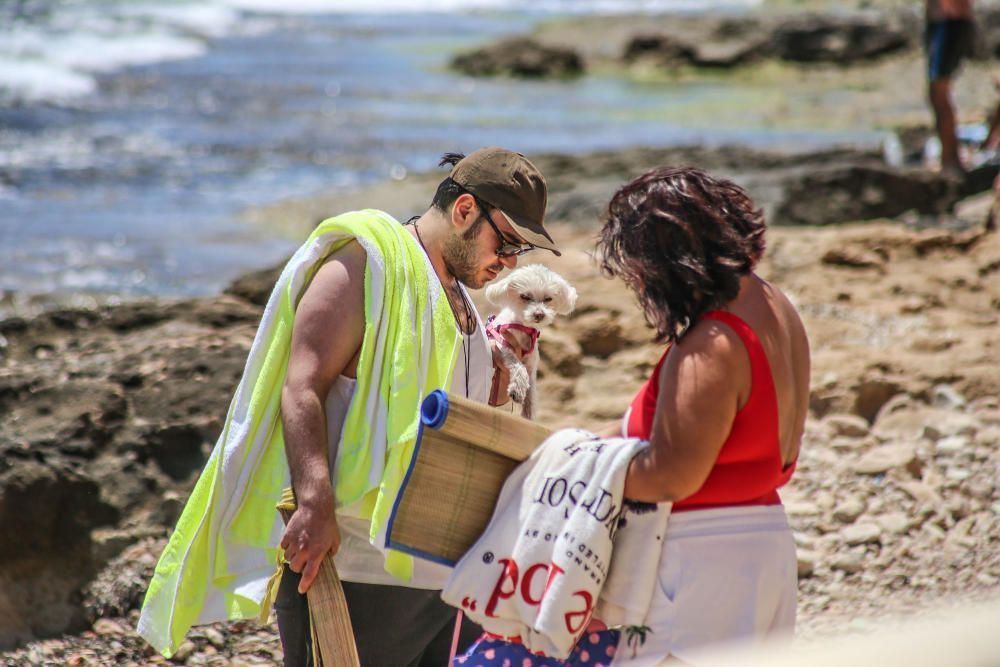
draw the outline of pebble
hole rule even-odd
[[[866,507],[864,501],[856,497],[850,497],[842,502],[834,508],[833,513],[834,518],[843,523],[852,523],[865,511]]]
[[[190,640],[184,640],[178,647],[177,651],[172,655],[171,660],[176,663],[185,663],[194,654],[198,647]]]
[[[830,566],[833,570],[850,574],[861,572],[864,568],[864,561],[862,557],[858,555],[848,553],[836,557],[830,562]]]
[[[966,405],[966,400],[952,387],[948,385],[937,385],[932,390],[932,405],[937,408],[947,409],[952,410],[961,408]]]
[[[212,627],[207,627],[202,630],[202,632],[205,637],[212,645],[218,649],[221,649],[225,647],[226,641],[224,635],[218,630]]]
[[[125,634],[127,631],[117,622],[115,620],[103,618],[99,618],[94,622],[92,630],[98,635],[104,636]]]
[[[875,517],[874,520],[880,526],[883,531],[894,534],[903,534],[908,531],[912,523],[911,518],[901,512],[889,512]]]
[[[841,436],[849,438],[861,438],[869,433],[870,427],[868,421],[861,417],[856,415],[846,414],[834,414],[826,417],[823,421],[831,430],[835,436]]]
[[[814,549],[817,541],[815,537],[798,531],[793,531],[793,538],[797,548],[809,550]]]
[[[840,530],[840,535],[846,544],[853,546],[870,543],[875,543],[879,542],[881,538],[882,530],[877,524],[865,522],[848,526]]]
[[[936,504],[941,502],[941,497],[934,488],[924,482],[912,480],[898,482],[898,486],[915,500],[922,503],[932,503]]]
[[[963,481],[969,478],[972,474],[972,472],[966,469],[957,467],[951,467],[946,470],[945,475],[946,479],[956,481]]]
[[[820,514],[820,509],[816,504],[806,501],[789,501],[784,504],[786,513],[790,516],[815,516]]]
[[[959,435],[943,437],[935,443],[935,452],[941,455],[950,456],[971,450],[971,441],[967,436]]]
[[[812,576],[818,563],[820,558],[819,554],[814,551],[804,550],[797,550],[797,570],[799,578],[806,578]]]
[[[976,417],[962,413],[941,411],[933,415],[933,419],[924,424],[921,433],[924,437],[934,440],[953,435],[963,435],[974,436],[983,425]]]
[[[866,452],[854,465],[854,471],[861,474],[880,474],[896,469],[906,469],[915,475],[919,475],[921,463],[917,457],[916,444],[907,442],[884,445]]]
[[[976,581],[987,587],[991,588],[996,586],[1000,581],[998,578],[987,573],[977,573],[975,577]]]
[[[927,538],[932,544],[941,542],[946,538],[946,534],[944,530],[935,524],[930,522],[925,522],[922,527],[922,530],[925,534]]]

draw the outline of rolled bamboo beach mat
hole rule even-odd
[[[388,526],[389,547],[449,565],[456,563],[486,529],[504,481],[517,465],[551,434],[551,429],[525,419],[467,399],[448,394],[439,390],[431,393],[422,403],[418,438],[412,461]]]
[[[349,613],[343,587],[335,566],[333,558],[328,557],[323,558],[316,578],[306,595],[308,603],[313,639],[314,662],[317,667],[360,667],[360,663]],[[291,489],[286,489],[277,507],[286,525],[297,507],[295,496]]]

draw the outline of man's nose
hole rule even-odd
[[[512,269],[516,267],[518,259],[516,255],[497,257],[502,265],[509,269]]]

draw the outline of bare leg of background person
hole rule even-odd
[[[958,155],[958,144],[956,136],[956,115],[951,99],[951,80],[946,78],[942,78],[929,82],[929,95],[935,118],[936,129],[941,145],[941,166],[943,172],[954,174],[965,173]]]
[[[983,143],[981,149],[989,151],[1000,148],[1000,103],[998,103],[989,121],[989,128],[987,136]],[[1000,91],[1000,77],[994,78],[994,86]]]
[[[993,203],[986,220],[985,227],[986,231],[995,231],[1000,223],[1000,174],[998,174],[993,185]]]

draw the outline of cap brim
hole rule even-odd
[[[561,256],[561,253],[550,238],[540,233],[534,231],[518,223],[502,209],[498,209],[507,221],[524,240],[536,247],[548,250],[557,256]]]

